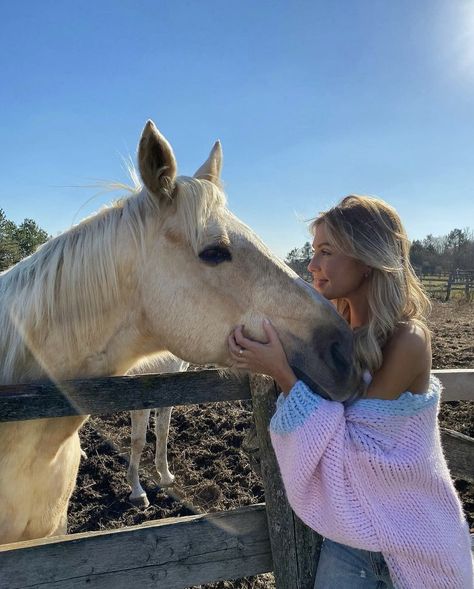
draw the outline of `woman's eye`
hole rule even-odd
[[[227,261],[231,261],[232,257],[230,251],[226,247],[220,246],[206,248],[206,249],[199,253],[199,258],[205,263],[211,265],[217,265],[223,262]]]
[[[321,250],[321,253],[324,255],[330,255],[330,252],[326,250]]]

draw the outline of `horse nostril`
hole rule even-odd
[[[330,347],[330,355],[334,366],[336,370],[341,372],[346,373],[350,367],[349,359],[345,357],[341,350],[341,346],[339,342],[333,342]]]

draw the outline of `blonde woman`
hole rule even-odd
[[[275,330],[267,321],[263,324],[269,342],[260,343],[243,336],[243,326],[237,328],[229,338],[229,346],[236,365],[240,368],[272,376],[283,390],[269,428],[289,502],[297,515],[309,526],[324,536],[315,584],[315,589],[470,589],[472,585],[472,566],[468,528],[442,452],[437,422],[440,393],[440,381],[430,376],[431,362],[430,334],[425,322],[430,305],[409,263],[409,241],[396,211],[382,200],[361,196],[349,196],[312,222],[314,255],[308,267],[316,290],[334,303],[354,331],[357,369],[365,382],[365,390],[344,403],[327,400],[298,380],[288,362]]]

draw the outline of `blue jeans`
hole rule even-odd
[[[372,552],[353,548],[337,543],[325,538],[322,545],[315,582],[314,589],[394,589],[385,560],[381,552]]]

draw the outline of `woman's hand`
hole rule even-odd
[[[295,383],[297,379],[289,364],[285,353],[277,333],[269,321],[265,319],[263,322],[263,327],[268,339],[267,343],[261,343],[245,337],[242,332],[242,326],[237,327],[229,337],[228,342],[230,353],[236,367],[258,373],[269,375],[277,382],[284,393],[288,393]]]

